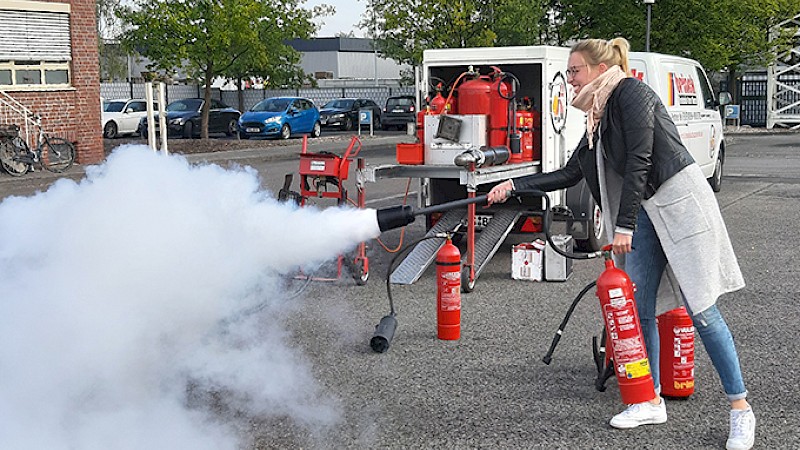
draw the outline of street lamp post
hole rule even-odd
[[[643,0],[643,3],[646,4],[647,8],[646,34],[645,52],[650,52],[650,45],[651,23],[651,18],[652,6],[655,2],[655,0]]]

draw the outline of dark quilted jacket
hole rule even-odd
[[[606,159],[614,170],[624,178],[616,226],[635,230],[637,216],[642,199],[650,198],[664,182],[685,167],[693,163],[693,159],[681,141],[679,134],[665,107],[654,91],[644,83],[634,78],[625,78],[617,87],[608,100],[601,123],[602,141]],[[570,159],[564,167],[556,171],[531,175],[514,180],[516,189],[536,189],[550,191],[573,186],[585,178],[597,204],[601,204],[595,153],[588,148],[588,140],[585,135]]]

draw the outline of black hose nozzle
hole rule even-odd
[[[411,206],[407,205],[402,205],[400,206],[388,207],[377,210],[377,221],[381,232],[405,226],[415,221],[415,215]]]
[[[390,346],[392,340],[397,326],[397,318],[392,314],[384,316],[376,327],[374,334],[370,341],[370,345],[373,351],[380,353],[386,352]]]

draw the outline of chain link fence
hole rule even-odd
[[[376,86],[372,87],[311,88],[271,90],[259,89],[247,89],[242,91],[243,103],[243,109],[248,110],[261,100],[272,97],[287,96],[305,97],[313,101],[317,107],[322,107],[325,103],[338,98],[364,98],[373,100],[379,105],[383,106],[389,97],[401,95],[415,95],[414,87],[396,87]],[[145,98],[145,83],[122,83],[102,83],[100,91],[102,99],[135,98]],[[186,98],[200,98],[204,95],[202,86],[196,85],[166,85],[165,94],[167,103]],[[239,91],[213,88],[211,97],[235,108],[239,109]]]

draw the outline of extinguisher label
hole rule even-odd
[[[638,378],[650,375],[650,366],[647,358],[637,361],[625,364],[624,367],[627,378],[632,379]]]

